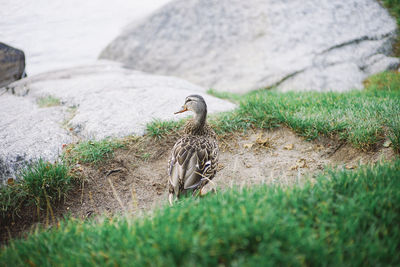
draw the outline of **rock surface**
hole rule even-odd
[[[12,47],[0,42],[0,88],[9,84],[24,77],[25,75],[25,56],[23,51]]]
[[[172,114],[182,106],[187,95],[195,93],[203,95],[208,105],[210,113],[233,109],[235,105],[231,103],[206,94],[205,89],[178,78],[152,75],[123,68],[118,63],[106,62],[99,62],[91,66],[86,66],[46,73],[30,77],[11,84],[6,88],[0,89],[0,151],[0,180],[15,175],[16,170],[22,165],[41,157],[47,160],[55,160],[62,151],[62,145],[81,139],[102,139],[108,137],[120,137],[135,134],[140,135],[144,133],[146,124],[155,119],[176,119],[184,117]],[[50,107],[46,107],[46,100],[50,97],[57,102],[49,102]]]
[[[308,0],[304,1],[294,0],[175,0],[141,22],[131,26],[115,40],[101,53],[100,57],[119,61],[134,69],[155,73],[181,77],[207,88],[241,93],[265,87],[276,86],[282,91],[293,90],[343,91],[355,88],[362,88],[362,80],[374,73],[399,67],[399,59],[387,57],[391,52],[391,44],[396,33],[396,22],[376,0]]]

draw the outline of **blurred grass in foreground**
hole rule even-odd
[[[194,265],[211,266],[223,265],[274,266],[306,265],[327,266],[362,266],[392,266],[400,264],[400,255],[398,251],[400,244],[400,229],[398,225],[400,218],[400,160],[371,167],[362,167],[355,171],[332,171],[319,176],[315,184],[308,183],[303,186],[284,188],[277,186],[266,186],[237,190],[232,190],[200,199],[188,198],[173,206],[156,211],[153,215],[138,219],[127,217],[104,218],[99,221],[82,221],[74,219],[68,219],[58,227],[45,231],[36,231],[24,240],[14,240],[0,251],[0,265],[19,266],[28,264],[34,266],[105,266],[190,266]]]

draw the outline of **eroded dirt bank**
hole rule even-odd
[[[213,187],[220,191],[233,186],[255,185],[265,183],[275,183],[286,185],[301,183],[310,178],[317,172],[329,166],[337,166],[349,169],[356,169],[359,163],[364,164],[374,163],[381,159],[392,159],[394,154],[391,148],[383,148],[370,152],[363,152],[353,148],[349,145],[326,139],[315,141],[306,141],[287,128],[280,128],[269,131],[256,131],[250,132],[245,135],[232,135],[220,140],[220,151],[219,170],[213,182],[207,185],[208,190]],[[167,164],[170,150],[178,136],[159,141],[149,140],[134,141],[125,149],[118,150],[112,160],[98,168],[90,166],[82,166],[82,175],[87,178],[81,189],[66,201],[64,209],[73,215],[83,218],[92,214],[121,212],[125,211],[134,212],[141,210],[147,210],[166,204],[167,186]]]
[[[290,185],[303,183],[308,179],[313,179],[314,175],[328,167],[338,166],[342,168],[356,169],[359,164],[370,164],[382,159],[390,160],[396,157],[391,148],[380,147],[374,151],[363,152],[343,143],[326,138],[314,141],[307,141],[297,135],[287,128],[279,128],[273,130],[265,131],[257,130],[242,135],[238,134],[227,136],[220,140],[220,151],[219,170],[213,182],[208,184],[205,193],[212,188],[216,188],[217,192],[225,190],[233,186],[244,186],[261,184],[265,183],[270,184]],[[50,225],[66,214],[83,219],[97,215],[123,213],[139,214],[167,204],[167,164],[170,150],[178,136],[172,136],[161,140],[149,138],[127,138],[127,146],[123,149],[118,149],[113,158],[98,166],[84,165],[77,166],[75,171],[80,174],[84,182],[72,192],[63,204],[58,207],[54,207],[54,216],[49,212],[42,211],[41,223]],[[17,236],[31,228],[34,218],[30,220],[29,216],[2,230],[1,240],[5,240],[12,236]]]

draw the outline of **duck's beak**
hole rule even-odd
[[[182,106],[181,110],[178,111],[173,114],[175,114],[182,113],[188,111],[188,110],[185,104],[184,106]]]

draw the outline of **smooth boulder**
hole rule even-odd
[[[9,84],[26,76],[25,71],[25,55],[23,51],[12,47],[0,42],[0,88]]]
[[[145,133],[147,123],[155,119],[169,120],[182,118],[184,116],[172,114],[181,108],[186,96],[192,94],[201,94],[206,99],[210,113],[231,110],[236,105],[206,94],[206,89],[174,77],[158,76],[131,70],[121,67],[119,63],[107,62],[99,62],[93,65],[78,67],[36,75],[11,84],[0,92],[0,140],[0,180],[14,176],[19,168],[29,162],[42,158],[46,160],[56,160],[61,153],[63,145],[80,140],[95,139],[101,139],[109,137],[121,137],[129,135],[141,135]]]
[[[100,58],[119,61],[131,68],[148,72],[181,77],[204,87],[224,91],[242,93],[257,89],[276,86],[282,91],[293,90],[344,91],[356,88],[362,88],[362,81],[369,75],[389,69],[396,69],[399,65],[399,59],[390,56],[392,49],[392,43],[396,35],[396,22],[376,0],[307,0],[303,1],[293,0],[174,0],[141,22],[133,24],[102,51]]]

